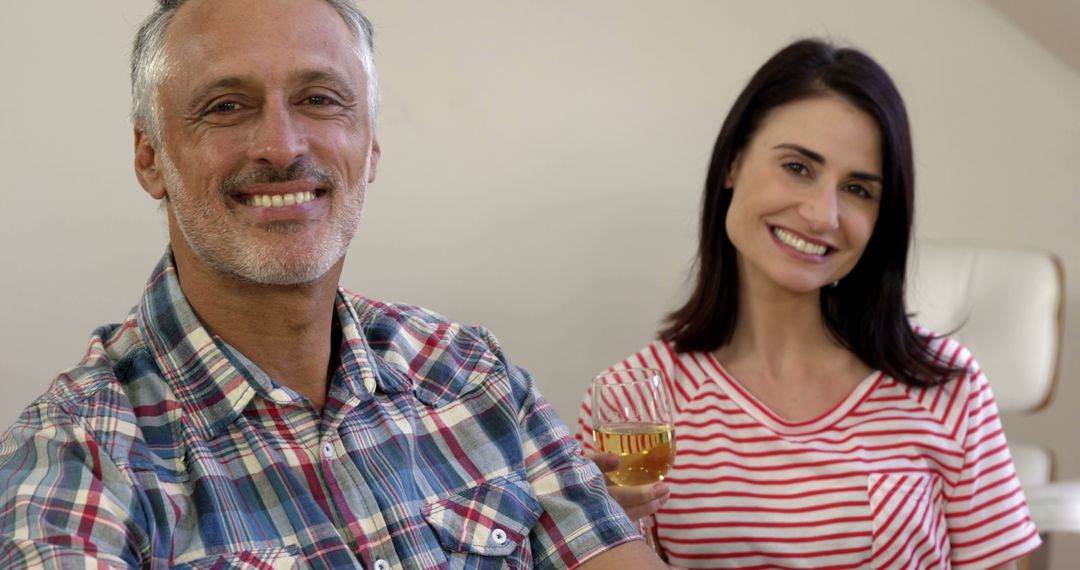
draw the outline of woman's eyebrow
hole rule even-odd
[[[816,152],[799,145],[790,143],[782,143],[775,146],[774,149],[787,149],[792,150],[819,164],[826,165],[826,160],[824,156]],[[855,178],[872,182],[883,183],[883,178],[879,175],[871,173],[858,171],[854,171],[849,175]]]
[[[786,149],[793,150],[813,161],[823,165],[827,163],[824,156],[819,153],[815,152],[800,145],[789,143],[782,143],[775,146],[774,149]]]

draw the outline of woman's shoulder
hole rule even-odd
[[[661,369],[662,372],[675,363],[677,356],[671,344],[662,339],[657,339],[650,342],[643,347],[611,366],[613,370],[619,369],[647,367]]]
[[[719,365],[709,353],[698,351],[679,351],[673,343],[664,338],[654,340],[611,367],[611,369],[639,368],[644,367],[653,368],[659,371],[675,400],[676,407],[681,407],[682,402],[692,400],[700,391],[702,386],[723,375]]]
[[[708,354],[700,352],[679,352],[675,346],[668,340],[661,338],[650,342],[643,347],[612,366],[611,370],[631,368],[656,368],[670,382],[689,376],[694,377],[708,374],[710,358]]]
[[[988,406],[994,407],[994,396],[979,364],[969,349],[958,339],[913,325],[913,330],[926,344],[928,352],[932,359],[942,370],[942,376],[935,382],[920,386],[905,385],[910,396],[927,406],[936,415],[947,424],[953,424],[965,421],[973,409],[979,409]]]
[[[955,380],[973,380],[982,376],[981,368],[971,351],[958,339],[913,324],[913,331],[926,345],[927,353],[931,358],[933,363],[948,371],[947,376],[940,379],[943,385]]]

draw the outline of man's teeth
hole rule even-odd
[[[825,254],[828,249],[826,246],[808,242],[780,228],[774,228],[773,232],[779,240],[799,251],[807,254],[820,256]]]
[[[297,192],[292,194],[274,195],[255,195],[247,196],[244,200],[245,205],[257,207],[283,207],[306,203],[314,200],[316,195],[312,192]]]

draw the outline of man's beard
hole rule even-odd
[[[358,189],[344,189],[339,187],[330,171],[306,161],[293,164],[284,172],[268,167],[231,175],[223,181],[218,194],[201,197],[192,196],[185,187],[179,172],[167,153],[161,152],[162,172],[168,190],[167,199],[185,240],[193,251],[207,266],[220,273],[242,280],[264,285],[296,285],[314,282],[325,275],[344,255],[358,227],[362,212],[365,185],[362,179]],[[230,214],[229,202],[232,194],[254,184],[265,184],[297,180],[315,180],[326,193],[324,198],[330,200],[329,219],[320,221],[323,233],[320,242],[299,253],[276,245],[274,240],[260,238],[255,232],[275,233],[279,239],[307,230],[307,224],[285,222],[254,227],[243,225]],[[335,204],[333,198],[338,191],[344,192],[343,200]]]

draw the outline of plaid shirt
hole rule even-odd
[[[416,307],[378,303],[339,289],[335,309],[342,336],[340,356],[322,417],[299,394],[278,384],[201,324],[182,294],[168,251],[151,277],[142,300],[123,323],[96,329],[81,365],[60,374],[48,392],[29,406],[0,442],[0,567],[5,568],[470,568],[572,568],[595,554],[636,537],[634,527],[605,493],[602,477],[579,453],[577,445],[524,371],[507,362],[494,338],[482,329],[457,325]]]

